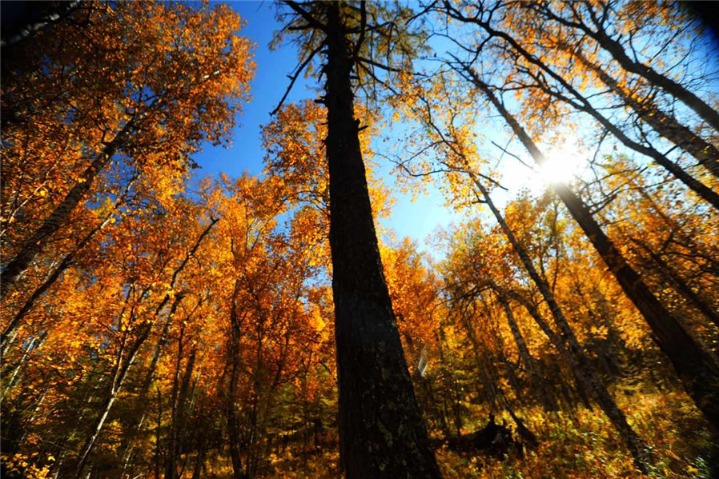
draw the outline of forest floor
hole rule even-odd
[[[545,413],[538,408],[524,413],[523,419],[539,441],[538,447],[521,451],[515,450],[502,458],[492,457],[481,452],[457,453],[444,446],[438,449],[436,454],[445,479],[550,479],[587,479],[647,477],[640,474],[606,418],[599,409],[591,410],[580,408],[572,413],[561,412]],[[698,412],[681,392],[656,392],[652,393],[616,394],[619,404],[627,414],[631,423],[651,447],[654,457],[653,468],[649,477],[673,479],[685,478],[700,479],[712,479],[711,456],[713,444],[708,428]],[[329,479],[338,477],[338,453],[330,447],[310,453],[294,454],[289,450],[281,454],[272,454],[270,459],[273,471],[268,477]],[[478,417],[476,424],[466,424],[466,430],[471,431],[483,427],[487,417]],[[496,419],[513,426],[509,416]]]

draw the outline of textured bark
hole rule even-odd
[[[358,122],[354,117],[354,97],[350,77],[354,64],[338,3],[322,3],[326,15],[327,77],[325,99],[328,111],[328,136],[326,140],[330,179],[330,243],[332,256],[339,388],[339,422],[341,463],[347,478],[439,478],[440,474],[433,452],[430,448],[422,416],[414,394],[383,272],[373,220],[359,138]]]
[[[634,304],[650,326],[655,342],[671,361],[678,376],[687,392],[712,426],[719,432],[719,365],[715,357],[693,338],[678,319],[660,303],[639,275],[627,261],[619,250],[601,228],[583,202],[566,184],[556,184],[554,190],[597,251],[627,296]],[[543,155],[526,132],[485,84],[477,84],[504,118],[535,160],[540,165],[546,161]]]

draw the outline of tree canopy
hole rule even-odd
[[[1,476],[11,478],[426,478],[534,478],[715,477],[719,470],[719,55],[706,24],[681,2],[526,0],[348,1],[284,1],[273,5],[274,49],[297,54],[275,79],[260,137],[259,172],[203,174],[203,151],[243,140],[244,122],[265,66],[251,35],[254,17],[242,19],[234,3],[89,0],[85,2],[38,2],[35,9],[3,2],[0,227]],[[443,198],[446,213],[460,220],[421,239],[402,229],[393,202],[427,194]]]

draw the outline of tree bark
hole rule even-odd
[[[332,256],[339,394],[339,420],[341,464],[347,478],[441,478],[433,452],[430,448],[423,420],[411,383],[380,259],[359,139],[359,123],[354,117],[354,97],[350,76],[355,65],[338,2],[320,4],[326,15],[326,40],[327,51],[325,97],[328,113],[327,155],[330,179],[330,244]]]

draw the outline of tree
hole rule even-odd
[[[655,161],[703,199],[719,210],[719,194],[703,181],[700,174],[694,174],[681,164],[660,151],[662,146],[651,138],[649,134],[629,119],[620,122],[612,117],[624,117],[625,113],[610,114],[616,99],[610,95],[619,96],[619,103],[635,112],[639,119],[658,131],[660,136],[668,139],[692,154],[696,153],[701,164],[709,170],[716,169],[715,147],[670,115],[666,114],[654,104],[655,86],[646,86],[646,78],[628,86],[627,72],[618,72],[618,79],[598,70],[581,52],[580,46],[567,47],[587,37],[579,32],[576,41],[567,39],[566,29],[557,32],[547,20],[535,16],[537,8],[526,10],[521,6],[497,2],[485,2],[465,11],[447,0],[443,5],[442,12],[455,20],[478,27],[488,38],[471,51],[473,59],[465,64],[470,64],[477,60],[488,63],[488,70],[501,71],[507,86],[521,96],[523,107],[522,114],[530,128],[539,132],[556,123],[572,110],[584,113],[625,146]],[[637,33],[632,14],[624,19],[624,29]],[[609,85],[608,93],[591,88],[599,75],[599,82]],[[566,9],[575,11],[568,3]],[[596,58],[604,58],[597,51]],[[546,58],[555,58],[553,63]]]
[[[413,392],[382,267],[374,226],[359,138],[361,125],[355,118],[355,100],[352,81],[353,74],[366,76],[365,70],[376,64],[378,60],[361,56],[373,47],[380,48],[378,38],[386,40],[388,55],[396,40],[391,35],[396,25],[389,16],[389,27],[378,20],[384,7],[370,10],[366,3],[351,4],[312,2],[302,3],[286,2],[294,14],[287,28],[302,32],[305,49],[305,65],[323,48],[326,60],[320,70],[326,77],[324,103],[327,108],[327,158],[329,174],[330,232],[339,390],[339,420],[341,461],[347,477],[439,477],[439,471],[428,442],[423,420]]]
[[[98,2],[69,14],[87,14],[89,26],[66,21],[48,26],[22,45],[28,58],[23,68],[14,69],[5,76],[2,109],[17,119],[3,131],[5,173],[10,180],[3,183],[2,208],[7,247],[3,248],[2,293],[4,297],[21,275],[38,257],[58,230],[67,226],[71,216],[81,203],[98,194],[97,180],[114,164],[145,171],[162,168],[171,176],[183,175],[192,164],[190,157],[204,140],[220,142],[226,138],[235,114],[246,97],[253,67],[249,60],[249,42],[234,35],[240,25],[240,18],[226,7],[193,7],[181,4],[121,2],[113,5]],[[52,45],[50,52],[37,45]],[[24,227],[16,227],[20,217]]]
[[[655,341],[671,361],[687,392],[714,428],[719,429],[719,411],[716,406],[717,385],[719,378],[719,363],[712,353],[694,338],[683,323],[663,306],[596,221],[588,208],[583,202],[566,184],[558,183],[552,188],[562,200],[572,216],[579,225],[622,287],[625,293],[634,303],[653,331]],[[473,84],[484,93],[506,121],[537,163],[541,165],[546,162],[546,158],[526,132],[492,91],[475,73],[471,73]]]
[[[557,349],[571,364],[581,389],[591,398],[597,402],[610,420],[632,455],[639,470],[648,472],[651,459],[648,447],[629,424],[624,413],[619,408],[584,352],[546,277],[539,272],[527,250],[492,199],[489,190],[502,185],[479,169],[487,161],[478,154],[477,139],[470,126],[475,113],[463,114],[467,104],[472,101],[471,97],[458,97],[452,87],[457,84],[444,76],[439,76],[425,89],[415,85],[404,90],[407,97],[405,110],[419,121],[426,131],[425,146],[420,147],[421,157],[429,156],[436,166],[418,161],[417,155],[402,164],[407,173],[414,176],[427,177],[439,172],[444,173],[444,181],[452,193],[464,198],[468,196],[474,199],[474,204],[486,205],[495,219],[520,260],[520,264],[538,290],[549,309],[559,333],[555,333],[539,315],[532,315]],[[506,302],[507,296],[490,278],[488,287],[499,291]],[[470,298],[479,293],[469,291]],[[476,285],[479,290],[488,285]],[[415,160],[419,165],[413,165],[411,160]],[[483,369],[478,360],[478,368]],[[488,385],[493,380],[485,380]]]

